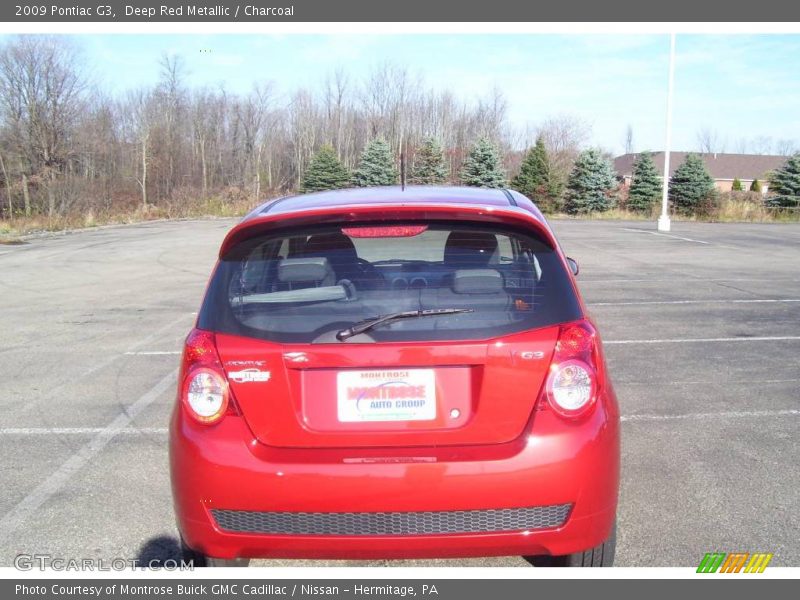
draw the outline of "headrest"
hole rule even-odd
[[[341,233],[333,232],[334,233],[316,234],[311,236],[306,242],[303,252],[304,256],[329,256],[332,252],[339,260],[357,260],[357,255],[355,245],[349,237]]]
[[[321,257],[303,257],[301,258],[293,258],[281,260],[278,265],[278,281],[286,283],[309,282],[321,282],[333,274],[327,258]]]
[[[452,231],[446,241],[444,251],[444,263],[456,266],[463,266],[464,268],[483,267],[487,265],[498,248],[497,237],[493,234],[484,232],[468,231]]]
[[[502,274],[496,270],[492,269],[462,269],[454,272],[452,284],[452,288],[455,293],[464,294],[487,294],[500,293],[504,291],[504,282]]]

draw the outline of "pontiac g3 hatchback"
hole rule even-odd
[[[596,329],[587,316],[570,268],[543,216],[529,199],[513,191],[466,188],[366,188],[285,198],[260,206],[227,234],[194,330],[187,337],[171,429],[171,476],[177,520],[185,551],[201,565],[246,564],[248,558],[388,558],[523,555],[535,564],[603,566],[613,563],[619,471],[619,415]]]

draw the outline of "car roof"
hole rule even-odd
[[[540,211],[531,200],[519,193],[511,190],[470,187],[444,186],[388,186],[386,187],[364,187],[325,191],[301,195],[289,196],[268,201],[259,206],[246,216],[245,220],[268,215],[283,214],[309,210],[339,207],[373,205],[407,205],[420,204],[444,206],[451,205],[464,205],[521,208],[532,214],[540,221],[544,221]]]

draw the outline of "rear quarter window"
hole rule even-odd
[[[310,227],[277,231],[249,239],[230,250],[219,262],[199,315],[199,326],[204,329],[285,343],[336,343],[335,332],[370,318],[397,312],[436,309],[463,309],[466,313],[399,320],[371,329],[368,334],[374,341],[439,341],[490,338],[578,319],[582,316],[574,291],[556,251],[534,233],[473,223],[456,225],[433,222],[415,222],[390,225],[354,224],[343,227]]]

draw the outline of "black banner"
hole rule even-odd
[[[40,2],[22,0],[0,4],[0,20],[7,22],[311,22],[654,22],[771,22],[800,21],[800,3],[783,0],[761,0],[757,5],[739,0],[724,2],[681,0],[660,3],[637,0],[569,0],[565,2],[523,2],[515,0],[432,2],[428,0],[404,0],[400,2],[381,2],[373,0],[251,0],[247,2],[179,2],[143,0],[49,0]]]

